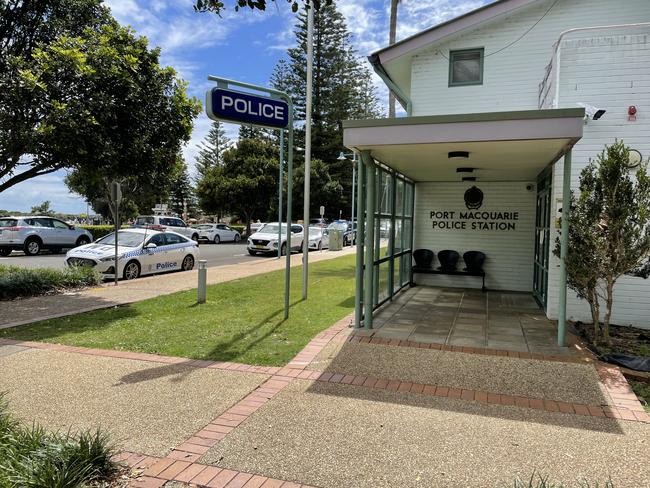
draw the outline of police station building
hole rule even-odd
[[[373,311],[401,296],[398,292],[409,285],[480,290],[484,285],[488,293],[509,291],[533,298],[543,317],[558,321],[558,344],[563,345],[566,320],[590,321],[589,307],[567,288],[563,260],[553,255],[556,244],[566,252],[567,219],[560,219],[571,188],[576,190],[581,169],[607,145],[620,138],[647,160],[650,146],[650,1],[578,0],[553,4],[552,0],[501,0],[398,42],[371,55],[370,62],[407,113],[403,118],[344,121],[344,145],[360,154],[358,218],[365,231],[357,256],[357,317],[357,326],[373,328]],[[650,280],[625,275],[616,285],[613,324],[650,328]],[[418,267],[414,268],[413,251],[425,249],[434,253],[420,252]],[[462,261],[467,251],[477,251],[469,256],[475,265]]]

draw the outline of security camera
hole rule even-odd
[[[605,114],[606,110],[601,108],[596,107],[592,105],[580,102],[578,102],[577,105],[583,107],[585,110],[585,117],[593,120],[597,120],[601,118]]]
[[[534,185],[532,184],[527,184],[526,186],[526,190],[528,191],[532,191],[534,189]]]

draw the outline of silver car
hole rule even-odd
[[[59,253],[64,248],[73,248],[90,243],[93,239],[92,234],[87,230],[70,225],[59,219],[47,216],[10,216],[8,217],[0,217],[0,256],[7,256],[14,250],[22,250],[27,255],[37,255],[44,249],[48,249],[55,253]]]
[[[133,226],[135,228],[145,228],[160,231],[173,231],[198,242],[199,238],[199,234],[198,230],[188,226],[182,219],[173,216],[155,215],[142,215],[137,218]]]

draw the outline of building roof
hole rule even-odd
[[[482,23],[534,3],[541,0],[497,0],[491,3],[445,22],[438,24],[381,49],[373,53],[373,56],[378,56],[381,63],[385,63],[421,48],[425,47],[468,28],[474,27]]]

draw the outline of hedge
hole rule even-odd
[[[101,277],[94,269],[86,267],[75,267],[60,269],[50,269],[46,268],[34,269],[22,268],[18,266],[8,266],[0,265],[0,300],[5,300],[23,297],[55,293],[70,289],[98,285],[101,281]]]
[[[95,241],[113,232],[115,227],[112,225],[77,225],[78,229],[79,228],[85,229],[91,232],[94,241]],[[129,228],[129,226],[123,226],[120,228]]]

